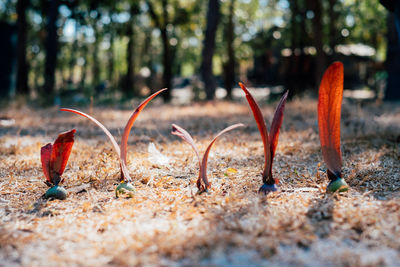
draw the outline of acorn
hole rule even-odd
[[[115,192],[115,194],[117,198],[122,197],[132,198],[135,192],[134,186],[129,182],[128,183],[122,182],[116,187]]]

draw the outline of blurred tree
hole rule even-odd
[[[5,0],[0,6],[0,19],[23,27],[25,14],[25,42],[22,27],[18,47],[18,67],[17,92],[22,93],[31,91],[34,96],[36,90],[51,101],[54,92],[72,89],[76,86],[84,89],[85,95],[98,86],[104,88],[107,83],[125,94],[134,92],[133,84],[139,92],[144,84],[153,89],[157,87],[172,87],[172,78],[176,77],[174,86],[189,86],[197,83],[194,75],[198,72],[205,83],[207,99],[214,98],[217,77],[222,77],[229,96],[237,75],[243,82],[248,79],[256,85],[285,84],[293,93],[298,88],[315,88],[326,63],[346,56],[341,53],[334,55],[336,45],[361,43],[373,47],[377,52],[370,60],[384,60],[386,52],[386,13],[383,7],[376,5],[376,0],[353,1],[327,0],[270,0],[266,1],[250,0],[210,0],[206,2],[193,0],[124,0],[117,2],[110,0]],[[170,90],[164,95],[166,100],[170,99]],[[64,55],[57,58],[58,51]],[[43,85],[42,90],[37,87]],[[20,45],[25,43],[25,48]]]
[[[234,34],[234,10],[235,0],[231,0],[229,5],[229,9],[228,20],[225,31],[226,31],[226,44],[227,54],[228,58],[224,65],[224,82],[225,88],[227,92],[227,98],[232,99],[232,88],[235,81],[235,69],[236,61],[235,63],[234,42],[235,37]]]
[[[162,11],[160,15],[156,14],[156,12],[152,2],[149,0],[147,2],[150,16],[152,20],[156,27],[160,30],[161,34],[162,45],[163,51],[162,55],[163,69],[163,73],[162,77],[163,83],[162,87],[171,89],[162,94],[164,101],[168,101],[171,99],[172,81],[172,72],[173,58],[171,57],[170,50],[169,38],[168,34],[167,27],[170,23],[168,8],[168,0],[161,0],[161,7]]]
[[[60,0],[50,0],[47,11],[46,34],[45,48],[46,52],[45,69],[45,81],[44,85],[43,92],[44,103],[48,104],[52,103],[53,98],[54,94],[55,78],[55,73],[57,65],[57,51],[58,46],[57,27],[58,9],[60,4]]]
[[[0,65],[0,101],[3,105],[9,98],[12,94],[14,90],[15,78],[14,80],[15,75],[14,75],[16,52],[15,50],[17,33],[15,26],[9,23],[0,21],[0,54],[2,61]]]
[[[91,17],[93,18],[93,23],[92,23],[94,30],[94,37],[92,57],[92,87],[95,88],[100,85],[100,65],[101,67],[100,58],[100,47],[99,47],[103,39],[103,35],[101,31],[100,24],[101,26],[100,17],[100,13],[92,7],[91,9],[92,13]],[[96,5],[95,1],[92,5]]]
[[[298,47],[299,44],[298,39],[302,37],[301,36],[298,32],[298,23],[297,18],[300,18],[299,14],[298,1],[296,0],[290,0],[290,29],[291,33],[290,35],[291,39],[290,43],[290,47],[292,51],[292,54],[294,54],[294,50]]]
[[[318,85],[321,79],[326,67],[326,62],[325,53],[323,49],[324,40],[323,31],[323,25],[322,20],[323,12],[323,8],[321,0],[311,0],[310,2],[311,8],[313,12],[314,17],[313,18],[313,36],[314,44],[316,51],[316,57],[315,80],[315,84]]]
[[[85,43],[83,43],[81,47],[81,53],[82,63],[80,81],[80,88],[83,89],[85,88],[86,81],[88,69],[88,45]]]
[[[16,9],[17,13],[17,29],[18,33],[17,52],[17,79],[16,90],[18,94],[22,94],[27,95],[29,94],[28,79],[28,74],[29,68],[28,70],[27,55],[27,33],[28,25],[27,21],[26,16],[27,9],[29,5],[29,0],[18,0]]]
[[[126,79],[124,89],[124,93],[127,97],[131,97],[135,95],[134,77],[135,55],[135,46],[136,38],[135,40],[134,28],[136,15],[139,14],[139,2],[135,0],[130,3],[129,14],[130,12],[130,18],[127,23],[127,30],[128,42],[126,55],[127,57],[127,68]]]
[[[335,48],[337,44],[339,38],[338,37],[338,31],[336,23],[337,23],[337,17],[338,15],[336,9],[339,4],[337,0],[329,0],[329,12],[328,10],[329,18],[329,45],[331,50],[334,55],[335,51]]]
[[[381,2],[391,13],[388,14],[387,22],[388,24],[388,40],[387,59],[385,64],[388,72],[388,79],[387,83],[385,96],[385,100],[389,101],[400,100],[400,3],[395,1],[389,1],[381,0]]]
[[[77,54],[78,48],[78,39],[77,37],[79,29],[78,22],[78,13],[77,15],[78,2],[76,1],[72,1],[70,7],[71,12],[70,19],[73,21],[74,25],[74,31],[71,42],[72,42],[69,62],[69,70],[68,83],[72,85],[74,81],[75,68],[77,59],[78,52]]]
[[[201,74],[204,85],[207,100],[210,100],[214,98],[216,87],[216,83],[215,78],[213,74],[213,58],[215,46],[215,41],[216,33],[219,21],[220,13],[220,0],[209,0],[208,4],[207,17],[207,22],[204,34],[204,40],[202,54],[202,63],[200,69]]]
[[[195,4],[191,1],[180,2],[179,0],[162,0],[156,6],[156,1],[147,0],[148,13],[154,25],[160,32],[162,47],[162,63],[163,67],[162,82],[162,87],[171,89],[163,93],[164,101],[169,101],[171,98],[173,71],[173,67],[175,62],[174,51],[171,46],[176,46],[177,42],[177,38],[171,37],[174,32],[176,27],[189,23],[191,14],[197,9],[197,4]]]
[[[115,1],[111,1],[110,6],[109,16],[110,18],[110,22],[108,25],[107,29],[106,29],[108,33],[110,46],[108,50],[107,56],[108,64],[108,80],[110,84],[110,87],[115,89],[115,81],[114,74],[115,70],[114,68],[115,62],[114,64],[115,57],[114,59],[115,39],[116,32],[115,27],[117,26],[115,22],[114,21],[114,16],[116,12],[116,5]]]

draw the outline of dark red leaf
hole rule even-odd
[[[49,184],[52,184],[52,181],[50,175],[50,162],[52,151],[52,144],[48,143],[48,144],[42,147],[41,148],[41,157],[42,169],[46,179]]]
[[[271,126],[269,137],[270,148],[271,152],[271,166],[273,161],[273,160],[278,142],[280,129],[283,121],[283,114],[287,97],[289,91],[286,91],[286,92],[282,97],[275,111]]]
[[[265,158],[263,174],[263,181],[265,184],[268,177],[271,170],[271,154],[270,145],[269,141],[267,128],[260,109],[258,105],[251,94],[245,86],[241,83],[239,83],[240,86],[245,93],[246,97],[247,100],[253,113],[255,119],[262,139],[264,147],[264,156]]]

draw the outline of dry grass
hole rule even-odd
[[[344,102],[342,121],[342,137],[345,178],[352,187],[348,193],[325,195],[324,190],[327,183],[319,145],[316,120],[316,102],[311,100],[292,101],[287,106],[273,171],[281,179],[280,192],[263,197],[256,193],[262,181],[260,176],[263,160],[262,145],[257,128],[246,103],[219,102],[184,106],[154,105],[144,110],[134,128],[128,152],[129,166],[137,191],[133,199],[115,199],[113,190],[118,182],[119,172],[117,158],[103,133],[93,124],[77,116],[59,112],[55,109],[39,110],[24,109],[3,111],[1,115],[15,118],[15,125],[0,128],[0,265],[47,266],[98,265],[216,265],[220,266],[299,265],[379,265],[396,266],[400,259],[400,106],[395,104],[359,108]],[[58,133],[73,128],[77,128],[76,141],[65,174],[65,187],[71,192],[65,201],[45,201],[41,197],[46,190],[40,164],[40,147],[48,142],[53,142]],[[170,123],[177,123],[193,134],[200,150],[204,150],[212,136],[224,127],[237,122],[245,123],[248,127],[230,132],[219,140],[211,152],[208,173],[214,189],[208,194],[196,195],[197,162],[189,146],[170,133]],[[94,115],[117,136],[130,114],[129,110],[102,109],[94,110]],[[149,159],[157,155],[146,152],[151,142],[170,160],[165,166]],[[275,105],[263,105],[264,116],[270,120]]]

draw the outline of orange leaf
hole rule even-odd
[[[320,141],[324,160],[329,170],[337,176],[340,177],[342,164],[340,144],[340,129],[341,109],[343,90],[343,64],[340,62],[333,62],[323,75],[319,90],[318,109],[318,120]]]

